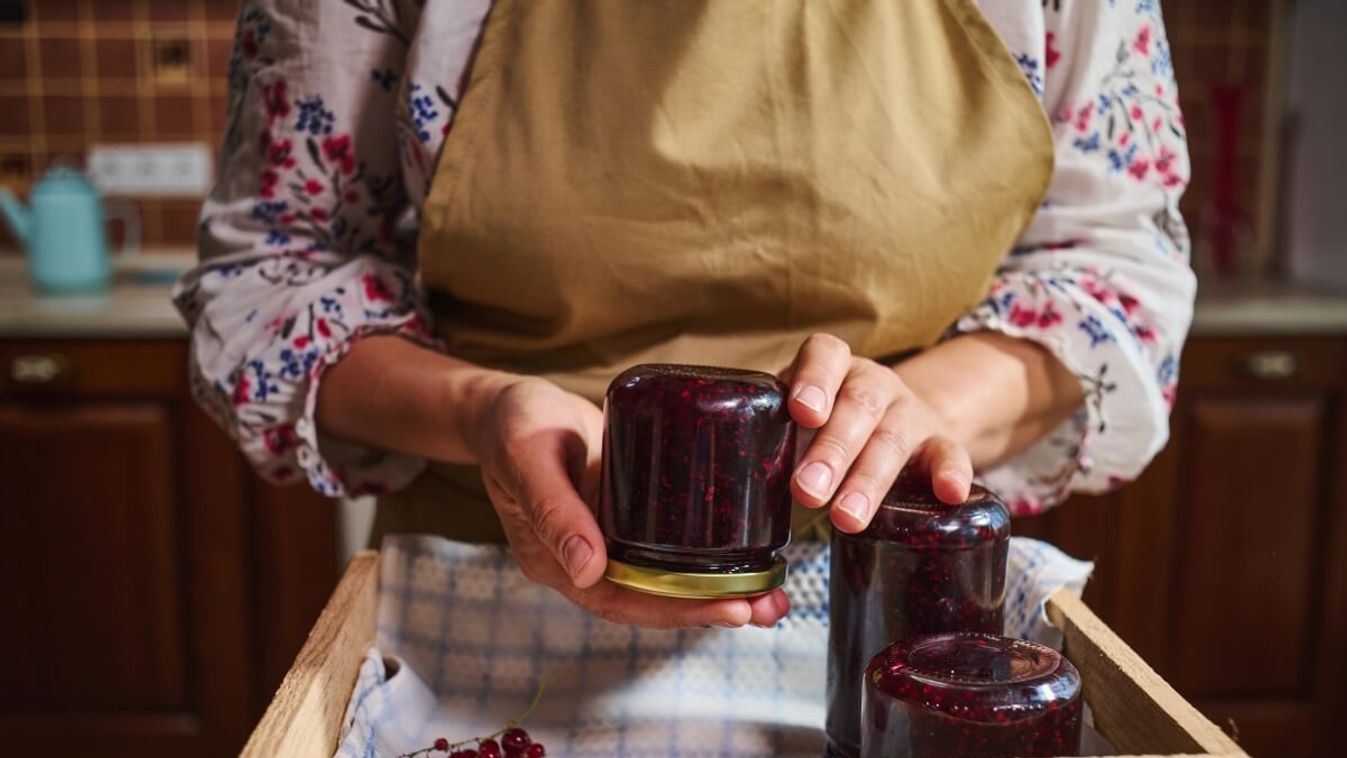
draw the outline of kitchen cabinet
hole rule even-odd
[[[257,481],[231,443],[190,400],[187,386],[186,339],[0,340],[0,594],[5,606],[0,642],[10,659],[0,672],[0,743],[12,754],[79,754],[105,756],[236,755],[335,583],[335,514],[332,505],[301,488],[280,490]]]
[[[1308,756],[1332,754],[1341,748],[1340,727],[1347,719],[1347,462],[1347,339],[1336,337],[1267,337],[1194,337],[1186,351],[1171,444],[1137,482],[1110,496],[1077,498],[1045,516],[1016,520],[1016,533],[1050,539],[1076,555],[1094,558],[1099,566],[1086,598],[1107,622],[1183,694],[1219,724],[1229,727],[1252,755]]]

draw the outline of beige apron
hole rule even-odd
[[[972,0],[584,0],[497,0],[490,13],[475,65],[423,211],[419,265],[440,333],[454,355],[479,364],[543,376],[598,403],[611,377],[632,364],[651,361],[717,364],[780,372],[809,333],[826,331],[848,340],[856,354],[883,359],[932,343],[953,320],[985,296],[992,274],[1032,215],[1052,173],[1052,150],[1046,118],[1016,64]],[[502,540],[476,468],[434,464],[408,489],[383,499],[375,532],[431,531],[466,540]]]

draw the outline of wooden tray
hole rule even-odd
[[[1206,756],[1248,758],[1232,740],[1174,691],[1079,599],[1060,591],[1047,602],[1048,619],[1064,633],[1065,653],[1082,674],[1085,698],[1093,712],[1096,729],[1121,752],[1135,756]],[[250,758],[330,758],[335,751],[345,709],[364,655],[375,636],[378,578],[378,553],[366,551],[355,556],[241,755]]]

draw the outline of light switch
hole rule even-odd
[[[161,143],[157,144],[112,145],[95,145],[90,148],[88,159],[88,170],[95,183],[105,194],[141,197],[203,197],[209,190],[213,180],[212,153],[206,145],[198,143]]]

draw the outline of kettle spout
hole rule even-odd
[[[31,226],[31,218],[28,209],[6,188],[0,186],[0,210],[9,224],[15,237],[19,239],[24,245],[28,245],[30,240]]]

